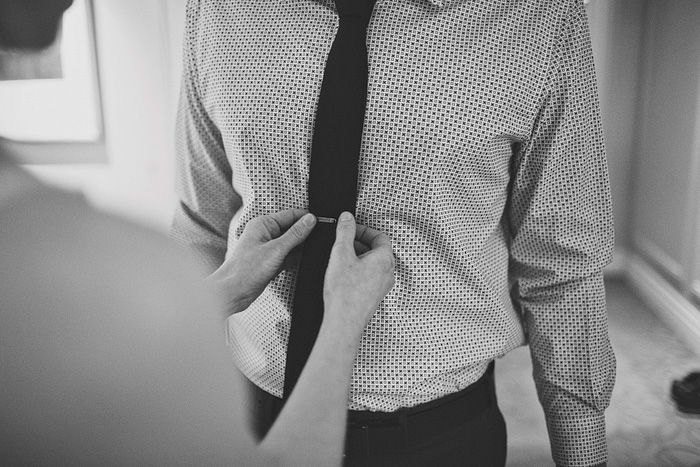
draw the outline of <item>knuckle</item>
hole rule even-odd
[[[270,217],[266,215],[265,216],[261,216],[253,219],[249,222],[255,222],[255,225],[262,227],[263,227],[268,230],[272,230],[276,224],[276,222]]]
[[[395,258],[392,252],[390,251],[386,251],[386,253],[382,256],[384,256],[385,266],[386,267],[393,270],[395,266]]]

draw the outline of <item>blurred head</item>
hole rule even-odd
[[[63,12],[72,4],[74,0],[0,0],[0,47],[39,49],[47,47],[54,42]]]

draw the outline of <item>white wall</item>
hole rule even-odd
[[[640,83],[639,79],[642,53],[642,35],[645,7],[645,2],[638,0],[590,0],[587,9],[591,31],[593,49],[599,87],[599,94],[609,169],[615,224],[615,258],[619,268],[624,269],[624,259],[627,255],[631,244],[630,226],[631,222],[630,207],[632,182],[631,177],[636,141],[635,129]]]
[[[630,226],[630,258],[628,276],[631,284],[648,303],[700,356],[700,28],[700,3],[695,0],[647,0],[643,26],[643,51],[640,69],[641,83],[636,123],[633,132],[635,142],[631,175],[632,185],[629,204]]]
[[[689,293],[693,282],[700,281],[696,271],[700,256],[698,241],[700,237],[700,54],[700,2],[692,0],[650,0],[645,31],[644,77],[638,131],[639,146],[635,156],[632,239],[635,253],[641,255],[682,292]]]
[[[108,164],[71,164],[30,166],[30,170],[46,180],[65,187],[84,191],[94,204],[164,231],[168,230],[175,201],[173,190],[173,148],[175,111],[179,84],[181,53],[181,37],[184,24],[184,0],[94,0],[95,27]]]

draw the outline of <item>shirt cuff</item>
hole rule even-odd
[[[548,419],[547,423],[553,459],[556,465],[564,467],[586,467],[595,466],[606,462],[608,457],[604,414],[600,413],[586,418],[562,419]]]

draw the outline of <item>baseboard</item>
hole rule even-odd
[[[681,338],[694,353],[700,357],[700,310],[688,300],[641,258],[635,255],[627,257],[627,267],[626,278],[629,285],[646,304]]]

